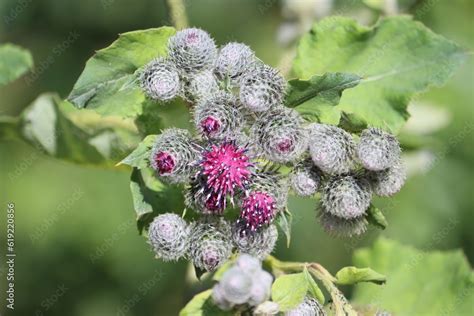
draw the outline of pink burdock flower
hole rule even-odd
[[[219,120],[212,116],[208,116],[202,120],[200,124],[203,131],[207,136],[210,136],[219,131],[221,127],[221,123]]]
[[[211,148],[204,152],[203,157],[199,164],[200,170],[196,176],[201,176],[205,179],[204,186],[200,191],[206,196],[206,204],[209,209],[209,203],[214,204],[221,210],[225,209],[226,205],[226,197],[229,196],[233,204],[233,197],[237,190],[245,189],[252,172],[250,170],[253,165],[246,153],[246,149],[238,146],[233,142],[226,141],[219,145],[212,145]]]
[[[222,92],[208,95],[206,99],[201,101],[194,109],[193,114],[193,119],[199,133],[206,138],[225,140],[229,138],[233,139],[238,132],[242,130],[245,125],[245,120],[243,112],[235,97],[228,93]]]
[[[277,144],[277,149],[282,153],[287,153],[292,151],[294,147],[294,143],[293,143],[292,139],[285,137],[286,138],[282,138]]]
[[[164,180],[166,180],[172,183],[187,183],[192,175],[192,164],[198,157],[199,151],[190,134],[187,130],[172,128],[164,130],[161,134],[157,136],[153,145],[150,151],[150,155],[148,159],[151,168]]]
[[[248,192],[241,202],[241,209],[240,216],[237,222],[240,232],[243,236],[249,233],[253,233],[263,227],[271,223],[278,213],[286,205],[288,189],[288,185],[284,179],[278,174],[271,171],[264,171],[259,173],[255,174],[249,187]]]
[[[241,213],[238,222],[243,227],[242,233],[245,233],[247,230],[254,231],[266,224],[269,224],[273,219],[276,213],[276,203],[273,197],[268,194],[263,192],[257,191],[258,192],[253,192],[247,197],[243,200]]]
[[[200,36],[196,31],[196,30],[191,29],[186,35],[186,44],[195,44],[199,42],[200,40]]]
[[[175,166],[175,160],[172,155],[166,152],[157,152],[153,158],[152,164],[159,173],[161,175],[167,174],[172,172]]]

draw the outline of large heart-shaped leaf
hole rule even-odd
[[[15,139],[27,142],[41,153],[60,159],[82,164],[91,164],[104,167],[114,167],[116,163],[130,152],[139,143],[140,139],[133,122],[115,117],[102,118],[94,112],[76,109],[70,104],[61,100],[58,96],[51,94],[42,94],[32,104],[25,109],[19,117],[0,117],[0,139]]]
[[[31,54],[26,50],[22,48],[15,45],[9,44],[2,44],[0,47],[0,86],[4,85],[16,79],[25,73],[32,68],[33,64],[33,60]]]
[[[342,73],[327,73],[321,76],[315,75],[308,80],[294,79],[289,81],[287,95],[285,102],[286,106],[295,108],[307,121],[318,122],[332,124],[338,124],[340,117],[340,110],[335,107],[339,102],[342,92],[346,89],[351,88],[357,85],[361,78],[357,75]]]
[[[373,28],[360,25],[353,19],[342,17],[330,17],[313,26],[310,32],[303,37],[299,45],[293,68],[294,74],[303,79],[308,79],[315,75],[330,72],[347,72],[359,75],[364,78],[357,87],[347,90],[342,96],[338,108],[343,111],[356,114],[370,125],[386,128],[394,133],[398,132],[408,117],[407,106],[410,99],[414,94],[422,92],[432,85],[442,85],[466,57],[466,53],[457,45],[434,33],[420,23],[407,16],[383,18]]]
[[[117,40],[108,47],[99,51],[88,61],[84,70],[67,99],[78,108],[94,108],[98,113],[110,115],[134,116],[141,113],[143,103],[147,100],[137,83],[137,70],[153,59],[166,54],[168,38],[176,32],[173,27],[162,27],[145,30],[122,33]]]
[[[460,250],[443,252],[437,251],[422,251],[385,239],[380,239],[370,248],[357,250],[354,256],[354,263],[359,266],[369,266],[387,276],[387,282],[383,287],[367,284],[360,284],[356,286],[353,298],[354,302],[363,305],[368,305],[377,310],[385,310],[395,315],[458,315],[462,316],[472,315],[474,298],[474,274],[464,254]]]

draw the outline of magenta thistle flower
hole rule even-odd
[[[287,153],[292,151],[294,147],[294,144],[291,138],[287,137],[282,138],[277,144],[277,149],[282,153]]]
[[[266,193],[260,191],[252,192],[252,193],[242,201],[242,208],[240,216],[238,223],[243,226],[242,234],[249,230],[253,232],[266,224],[269,224],[273,219],[276,213],[277,208],[276,203],[273,197]]]
[[[202,168],[197,175],[205,177],[204,186],[201,190],[206,197],[206,207],[211,210],[213,203],[218,210],[224,210],[226,206],[226,197],[230,196],[232,202],[236,190],[245,188],[252,173],[250,169],[253,165],[246,153],[246,148],[241,148],[233,142],[225,142],[219,145],[212,145],[210,149],[205,152],[202,159],[198,165]]]
[[[208,116],[200,122],[200,125],[204,133],[208,136],[210,136],[219,131],[221,124],[220,120],[219,120],[212,116]]]
[[[155,167],[155,168],[159,173],[161,175],[167,174],[172,172],[175,166],[175,161],[173,157],[170,153],[166,152],[157,152],[153,158],[153,162],[152,163]]]

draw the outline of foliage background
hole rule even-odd
[[[198,284],[188,284],[190,273],[185,262],[174,264],[154,260],[148,246],[136,232],[129,185],[129,172],[78,166],[48,158],[33,148],[17,142],[1,142],[0,147],[0,201],[3,211],[7,202],[14,201],[16,208],[16,315],[174,315],[200,289]],[[417,171],[398,195],[389,203],[377,202],[387,215],[390,225],[384,232],[374,231],[360,239],[351,241],[335,240],[326,235],[316,222],[313,202],[292,199],[290,207],[295,217],[291,248],[286,248],[284,238],[280,239],[276,255],[283,260],[318,261],[333,272],[350,263],[353,250],[359,246],[370,245],[379,234],[425,250],[462,248],[472,264],[474,257],[474,232],[470,226],[473,221],[474,149],[472,142],[474,131],[474,64],[471,57],[444,88],[435,88],[415,101],[419,103],[431,103],[447,125],[428,136],[429,145],[422,153],[410,154],[413,170]],[[0,5],[0,42],[12,42],[31,50],[36,64],[36,75],[30,74],[0,90],[0,114],[17,115],[42,92],[54,91],[66,98],[85,63],[95,50],[108,46],[121,32],[169,24],[164,2],[153,0],[100,0],[69,1],[55,0],[34,1],[1,0]],[[195,0],[188,2],[187,8],[191,24],[208,30],[220,44],[230,41],[240,41],[249,44],[261,59],[272,65],[277,65],[285,50],[276,40],[277,29],[283,20],[280,1],[270,0]],[[431,1],[411,1],[410,13],[436,32],[459,43],[472,52],[474,47],[474,2],[467,0]],[[333,12],[356,17],[369,23],[376,20],[377,14],[356,0],[337,1]],[[432,170],[426,171],[420,162],[427,154],[436,157]],[[2,259],[0,290],[3,303],[5,267]],[[0,243],[4,252],[5,227],[2,213]],[[423,122],[435,126],[435,118],[431,115],[421,115]],[[2,303],[0,313],[6,312]]]

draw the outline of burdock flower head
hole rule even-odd
[[[253,51],[247,45],[239,43],[231,42],[222,47],[215,63],[215,72],[219,78],[223,80],[228,79],[230,80],[231,84],[235,85],[239,83],[242,76],[246,74],[255,64],[255,57]]]
[[[229,224],[221,218],[213,217],[205,217],[196,222],[191,224],[191,229],[189,244],[188,256],[193,262],[195,266],[202,270],[211,271],[215,270],[216,268],[230,257],[232,250],[232,244],[230,239],[231,229]]]
[[[261,149],[264,156],[269,160],[282,163],[293,161],[299,157],[307,149],[308,141],[307,131],[302,128],[302,119],[296,111],[285,107],[278,107],[260,116],[256,121],[252,128],[252,137]]]
[[[184,99],[191,110],[193,127],[192,131],[169,127],[156,137],[145,159],[155,175],[166,182],[183,185],[186,209],[183,216],[168,214],[156,217],[149,227],[149,240],[156,254],[165,260],[176,260],[185,255],[200,270],[213,271],[229,258],[233,252],[255,256],[252,260],[245,256],[239,262],[261,261],[272,252],[278,237],[276,219],[285,213],[289,188],[298,196],[313,198],[320,194],[318,219],[323,227],[329,234],[340,237],[358,236],[367,230],[372,195],[391,196],[400,190],[406,178],[400,155],[400,144],[394,136],[378,128],[366,128],[355,141],[351,133],[335,125],[306,122],[298,110],[285,106],[286,81],[279,71],[261,62],[247,45],[232,42],[218,49],[208,33],[195,27],[179,31],[168,40],[168,57],[157,57],[149,62],[140,73],[139,80],[143,91],[151,100],[168,101],[178,96]],[[238,274],[230,274],[213,290],[213,297],[220,307],[227,308],[244,303],[255,306],[268,299],[271,280],[265,274],[259,282],[259,276],[252,276],[252,282],[266,285],[262,287],[252,285]],[[292,315],[314,309],[311,300],[306,300]],[[144,154],[141,146],[132,159]],[[186,223],[188,217],[194,218],[191,224]]]
[[[236,133],[236,131],[240,131],[244,125],[244,117],[235,97],[231,94],[222,92],[213,95],[197,105],[194,110],[194,122],[198,131],[202,136],[213,139],[224,139],[230,137]]]
[[[211,68],[212,65],[217,55],[217,49],[213,40],[207,32],[197,28],[188,28],[180,31],[170,38],[168,44],[169,57],[180,71],[183,78],[203,70]]]
[[[262,172],[256,175],[253,180],[246,196],[242,199],[240,216],[237,223],[240,224],[241,234],[245,234],[254,232],[271,223],[277,214],[285,207],[287,198],[288,186],[282,179],[280,175],[276,174]]]
[[[234,195],[238,192],[245,191],[248,186],[252,172],[253,165],[249,157],[246,152],[246,148],[238,145],[236,141],[222,141],[222,142],[211,145],[203,150],[202,157],[197,164],[198,171],[195,176],[194,188],[192,188],[194,200],[202,203],[208,211],[219,214],[221,214],[226,207],[228,197],[234,204]]]
[[[190,164],[196,159],[197,155],[196,147],[191,138],[190,134],[187,130],[171,128],[164,131],[157,137],[152,149],[149,159],[151,168],[160,176],[167,179],[171,182],[183,182],[187,180],[191,174]]]
[[[243,105],[250,110],[256,112],[263,112],[275,107],[281,106],[283,101],[286,84],[285,80],[277,70],[265,64],[262,64],[255,67],[252,71],[247,73],[242,79],[240,89],[240,99]]]
[[[146,65],[140,76],[140,83],[143,90],[149,98],[160,101],[167,101],[171,100],[177,96],[181,88],[181,84],[177,68],[170,61],[163,58],[157,58]]]

